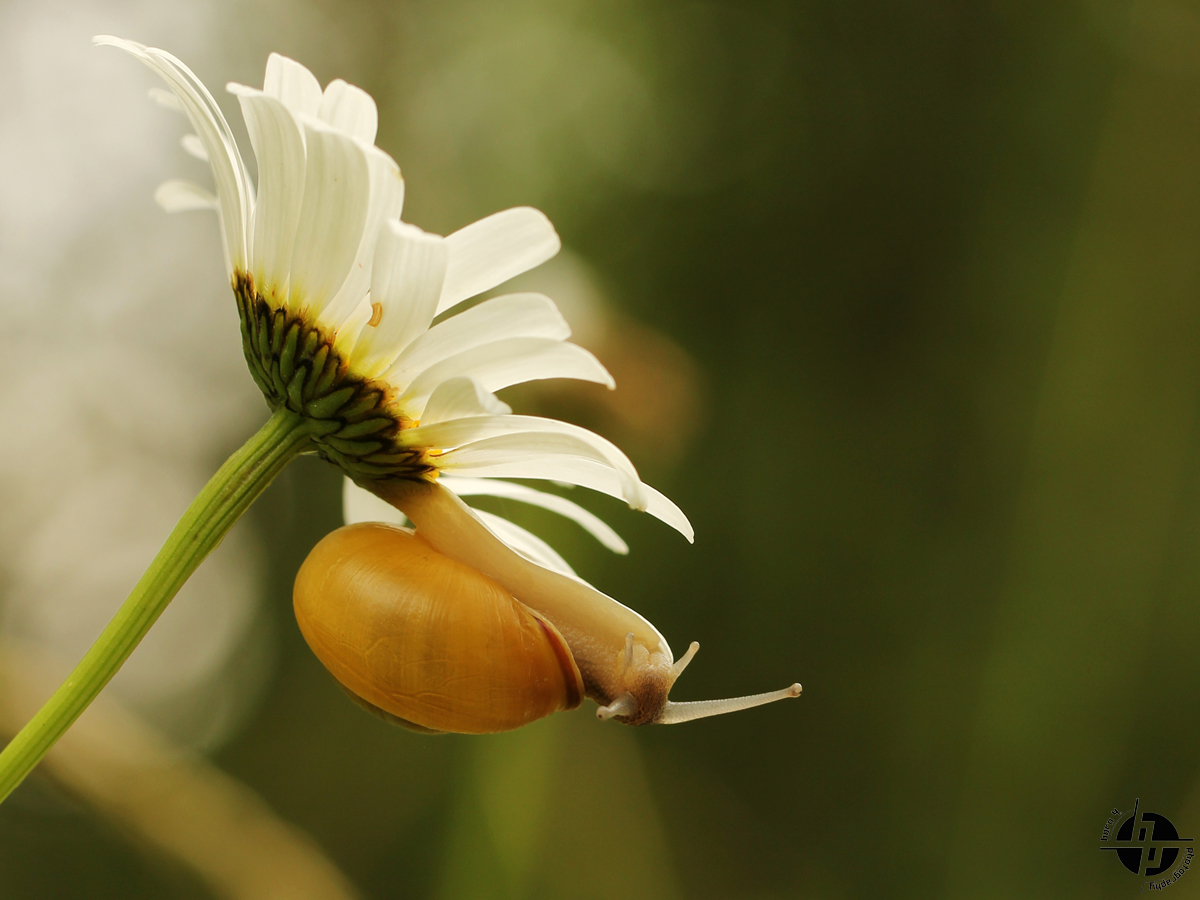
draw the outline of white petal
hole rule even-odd
[[[497,537],[520,555],[537,564],[573,577],[578,577],[567,562],[543,540],[525,529],[499,516],[482,510],[472,510]]]
[[[370,176],[370,196],[362,238],[348,276],[335,297],[321,313],[320,323],[335,330],[344,318],[360,303],[370,287],[373,260],[384,222],[399,218],[404,198],[404,185],[398,165],[387,154],[375,147],[360,145],[366,155]]]
[[[195,158],[205,162],[209,162],[207,153],[202,142],[198,136],[194,134],[184,134],[181,139],[181,145],[186,152]]]
[[[486,390],[494,392],[508,386],[533,380],[556,378],[570,378],[614,386],[612,377],[591,353],[573,344],[542,338],[512,338],[482,345],[454,355],[430,367],[416,377],[406,389],[400,403],[407,409],[414,410],[418,419],[429,396],[438,385],[452,377],[471,377],[477,379]]]
[[[570,329],[552,300],[540,294],[522,293],[498,297],[481,303],[438,324],[411,342],[388,372],[387,377],[394,384],[405,385],[424,370],[450,356],[481,345],[503,339],[519,337],[537,337],[562,341],[570,336]]]
[[[478,382],[469,378],[453,378],[441,384],[432,394],[425,408],[421,421],[428,425],[460,418],[480,416],[503,416],[511,413],[511,407],[501,401],[493,394],[484,390]]]
[[[555,255],[562,245],[551,223],[540,211],[527,207],[518,207],[494,214],[452,234],[447,238],[451,252],[449,268],[438,308],[439,313],[468,298],[488,290],[540,264]]]
[[[322,94],[318,80],[305,66],[289,58],[273,52],[268,59],[264,80],[263,92],[279,101],[295,115],[318,115]]]
[[[219,210],[219,203],[216,196],[200,186],[193,183],[179,180],[170,180],[161,184],[156,191],[155,200],[164,210],[170,213],[203,209]]]
[[[171,92],[158,87],[148,89],[148,94],[151,99],[157,103],[169,109],[182,113],[184,112],[183,107],[178,98]]]
[[[220,207],[220,216],[225,243],[227,265],[231,275],[234,269],[244,268],[246,261],[246,232],[253,210],[253,194],[248,175],[228,125],[211,94],[189,69],[171,54],[130,41],[104,35],[93,38],[94,43],[123,49],[157,72],[173,91],[203,144],[213,170]]]
[[[346,525],[364,522],[381,522],[403,526],[409,522],[402,512],[370,492],[358,486],[349,478],[345,476],[343,484],[343,518]]]
[[[376,105],[371,96],[361,89],[340,79],[336,79],[328,84],[322,97],[318,115],[323,120],[335,128],[369,145],[374,143],[377,131],[378,117]]]
[[[305,145],[295,118],[280,100],[254,89],[239,85],[230,85],[229,89],[239,100],[258,164],[258,191],[250,249],[250,267],[260,291],[266,294],[274,293],[280,302],[287,296],[285,292],[306,182]]]
[[[374,314],[373,308],[369,298],[364,297],[353,313],[345,319],[341,325],[337,327],[334,339],[334,351],[344,360],[353,359],[359,337]]]
[[[289,306],[296,310],[322,311],[346,281],[363,236],[370,194],[369,168],[363,150],[352,140],[314,119],[304,118],[302,122],[307,156],[303,196],[290,267]]]
[[[355,368],[368,377],[373,377],[389,366],[404,347],[427,327],[439,296],[446,269],[447,251],[443,237],[429,234],[416,227],[392,219],[381,227],[371,272],[370,300],[375,308],[373,317],[360,335],[355,354]]]
[[[435,448],[445,450],[461,447],[465,449],[491,447],[503,450],[505,454],[521,450],[537,454],[551,452],[582,456],[607,464],[619,473],[624,487],[624,496],[634,508],[644,508],[646,499],[641,490],[642,484],[635,468],[626,455],[612,442],[584,428],[555,419],[514,415],[461,418],[404,430],[396,439],[403,446]],[[565,438],[566,442],[546,441],[552,436]],[[440,459],[449,459],[449,453]]]
[[[513,500],[548,510],[576,522],[607,548],[618,554],[628,554],[628,545],[608,524],[588,510],[563,497],[523,485],[501,480],[463,477],[443,476],[437,482],[460,496],[494,496]]]
[[[524,458],[503,462],[488,459],[486,454],[468,453],[464,450],[446,454],[454,458],[447,461],[443,456],[440,468],[448,474],[493,478],[514,478],[555,481],[586,487],[619,499],[623,499],[622,485],[617,473],[607,466],[588,459],[563,456],[548,456],[540,458]],[[642,488],[647,498],[646,511],[683,534],[690,542],[694,540],[694,531],[683,512],[669,499],[653,488],[643,483]]]
[[[551,460],[561,457],[588,460],[612,468],[604,454],[586,441],[572,435],[549,433],[518,433],[497,436],[466,444],[437,456],[435,461],[439,468],[448,470],[455,474],[475,474],[469,471],[461,471],[469,468],[516,463],[526,460]],[[623,471],[614,469],[621,486],[620,495],[631,508],[644,509],[649,499],[639,483]]]

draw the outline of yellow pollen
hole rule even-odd
[[[373,312],[367,324],[373,327],[378,326],[383,314],[383,308],[381,303],[377,302],[372,302],[372,308]]]

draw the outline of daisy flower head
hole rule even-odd
[[[405,187],[397,164],[374,144],[378,118],[374,100],[363,90],[338,79],[323,88],[307,67],[275,53],[269,57],[262,88],[228,84],[242,111],[257,165],[254,184],[226,120],[211,93],[181,61],[163,50],[104,35],[95,43],[119,47],[159,73],[170,91],[154,90],[151,96],[186,115],[195,133],[184,138],[184,148],[211,165],[216,193],[183,180],[163,183],[155,197],[167,211],[211,209],[219,215],[228,274],[240,316],[244,353],[252,375],[273,410],[288,409],[306,420],[315,451],[375,494],[387,481],[435,481],[462,496],[497,495],[549,509],[576,521],[612,550],[625,552],[625,545],[603,521],[564,498],[502,479],[541,479],[591,488],[648,511],[692,539],[689,521],[669,499],[643,483],[629,459],[611,442],[583,428],[549,418],[516,415],[494,392],[511,385],[539,379],[568,378],[614,386],[610,374],[592,354],[567,340],[571,332],[552,300],[534,292],[497,296],[458,312],[461,304],[546,261],[561,247],[555,230],[543,213],[528,207],[506,209],[442,238],[400,221]],[[549,567],[570,570],[543,542],[511,523],[488,516],[487,525],[517,552]],[[346,507],[361,510],[351,486]]]
[[[591,697],[600,716],[633,724],[682,722],[799,696],[801,686],[730,700],[674,703],[667,692],[698,650],[695,641],[677,662],[664,637],[643,617],[579,579],[548,545],[509,521],[471,510],[460,497],[492,494],[536,505],[571,518],[616,552],[626,552],[623,541],[594,515],[564,498],[504,479],[541,479],[593,488],[648,511],[692,539],[692,528],[675,504],[642,482],[628,458],[611,442],[578,426],[547,418],[514,415],[494,392],[528,380],[570,378],[614,386],[610,375],[593,355],[566,340],[571,333],[553,301],[539,294],[517,293],[459,306],[554,256],[561,244],[546,216],[528,207],[499,212],[443,238],[400,221],[405,186],[395,161],[374,145],[378,110],[369,94],[339,79],[322,88],[310,70],[279,54],[269,56],[262,89],[233,84],[258,166],[255,184],[215,98],[186,65],[164,50],[101,35],[94,42],[119,48],[145,63],[167,83],[151,97],[185,114],[194,129],[182,146],[211,166],[216,192],[188,182],[168,181],[155,194],[166,210],[216,210],[248,366],[273,413],[267,422],[221,466],[189,506],[129,596],[66,680],[0,753],[0,803],[18,786],[123,665],[188,578],[291,458],[311,450],[340,467],[357,487],[348,493],[347,518],[360,518],[364,499],[387,502],[385,522],[400,510],[416,530],[353,524],[325,537],[306,558],[292,592],[298,625],[317,656],[360,703],[419,730],[475,733],[513,728]],[[446,610],[462,608],[462,600],[482,605],[455,630],[441,627]],[[498,645],[516,651],[509,665],[497,662]],[[409,647],[417,622],[428,637]]]

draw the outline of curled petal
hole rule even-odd
[[[195,158],[204,162],[209,162],[208,155],[200,138],[194,134],[185,134],[180,141],[182,148],[190,155]]]
[[[319,314],[346,281],[363,236],[370,194],[368,165],[363,151],[356,142],[315,119],[303,118],[307,156],[303,196],[290,267],[289,305],[296,311],[309,310]]]
[[[445,474],[489,478],[513,478],[555,481],[584,487],[624,500],[623,484],[615,471],[608,466],[588,458],[549,454],[502,459],[497,454],[466,452],[468,448],[441,457],[440,468]],[[694,541],[694,531],[684,513],[668,498],[644,482],[641,487],[646,499],[644,510],[677,530],[690,542]]]
[[[368,145],[373,144],[376,136],[378,121],[377,107],[372,97],[363,90],[340,79],[336,79],[328,84],[321,99],[318,115],[323,120],[335,128]]]
[[[258,164],[258,188],[251,247],[254,275],[262,290],[275,292],[280,299],[284,298],[304,193],[306,170],[305,146],[300,127],[292,114],[281,101],[263,92],[239,85],[229,85],[229,91],[238,97]]]
[[[450,265],[438,308],[439,313],[470,297],[475,296],[535,267],[555,255],[561,247],[561,242],[551,223],[540,211],[527,207],[518,207],[494,214],[451,234],[447,239],[451,249]]]
[[[368,491],[358,486],[346,476],[343,481],[343,501],[342,505],[344,522],[348,525],[363,522],[381,522],[403,526],[409,522],[400,510]]]
[[[491,496],[509,499],[539,507],[558,514],[577,523],[607,548],[618,554],[628,554],[629,548],[625,541],[606,523],[591,512],[563,497],[513,482],[491,479],[447,476],[439,479],[440,484],[460,496]]]
[[[502,296],[485,301],[440,323],[411,341],[389,369],[387,378],[397,384],[406,384],[427,368],[458,353],[503,339],[522,337],[541,338],[561,341],[570,336],[570,328],[550,298],[534,293],[522,293]]]
[[[448,421],[472,417],[503,416],[511,414],[511,408],[481,386],[478,381],[470,378],[453,378],[441,384],[432,394],[423,414],[422,421],[425,427]]]
[[[184,113],[184,109],[182,104],[176,95],[170,91],[160,88],[149,88],[148,94],[151,99],[160,105],[164,107],[180,113]]]
[[[216,196],[200,186],[190,182],[178,180],[169,180],[161,184],[156,191],[155,200],[164,210],[170,213],[203,209],[219,210],[219,202]]]
[[[418,418],[433,390],[444,381],[456,377],[476,378],[486,390],[494,392],[510,385],[541,379],[568,378],[603,384],[611,389],[615,384],[612,377],[591,353],[576,345],[555,340],[538,338],[514,338],[488,343],[454,355],[430,367],[415,378],[402,394],[401,405],[413,410]]]
[[[322,93],[318,80],[306,67],[294,60],[277,53],[271,53],[268,59],[264,80],[263,93],[277,99],[295,116],[309,115],[316,116],[320,108]]]
[[[385,222],[398,219],[403,205],[404,185],[398,165],[387,154],[375,147],[359,144],[366,157],[369,174],[369,197],[361,239],[348,275],[334,298],[322,312],[320,317],[322,324],[335,330],[366,294],[371,285],[372,265]]]
[[[207,154],[215,179],[229,274],[245,266],[247,255],[247,228],[253,212],[253,194],[248,175],[227,122],[211,94],[188,67],[166,51],[107,35],[93,37],[95,45],[117,47],[137,58],[157,73],[168,85],[191,123]]]
[[[498,537],[506,544],[522,556],[539,565],[572,577],[578,577],[566,560],[543,540],[525,529],[497,515],[476,509],[471,511]]]
[[[443,238],[395,220],[385,223],[380,230],[371,271],[370,292],[373,314],[369,324],[360,335],[357,351],[357,366],[366,374],[373,375],[389,366],[401,350],[428,327],[440,292],[446,269],[447,252]]]
[[[456,419],[422,426],[402,432],[397,440],[403,445],[445,449],[458,448],[478,454],[490,449],[506,458],[515,453],[523,452],[574,455],[594,459],[609,466],[620,475],[623,486],[623,495],[632,507],[641,508],[645,503],[641,481],[633,464],[615,444],[584,428],[554,419],[538,417],[511,415],[490,415]],[[451,454],[444,454],[442,458],[448,465]]]

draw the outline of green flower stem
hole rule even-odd
[[[0,802],[14,790],[113,677],[189,577],[284,466],[309,444],[307,420],[286,409],[279,409],[261,429],[225,462],[189,507],[123,605],[69,677],[27,725],[13,739],[0,754]]]

